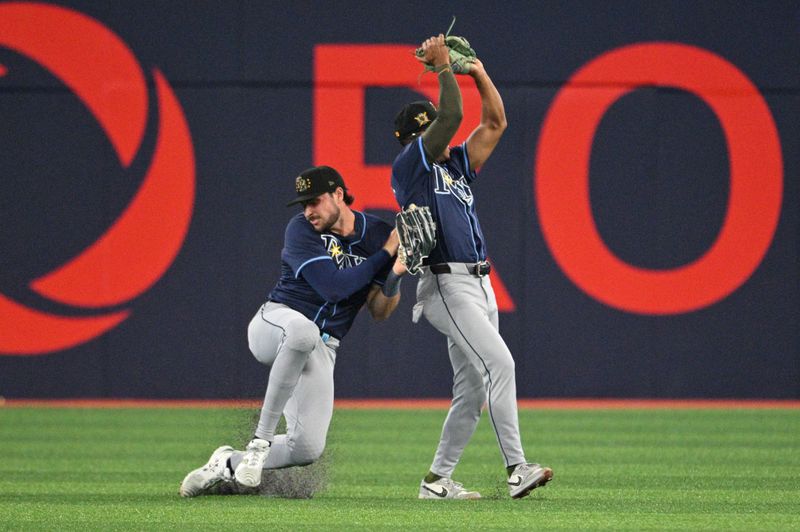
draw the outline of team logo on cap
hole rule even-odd
[[[311,187],[311,180],[307,178],[299,175],[296,179],[296,190],[298,193],[308,191]]]
[[[426,111],[423,111],[415,116],[414,119],[418,124],[419,128],[420,127],[432,121],[430,119],[428,116]]]

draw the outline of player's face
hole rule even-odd
[[[304,216],[312,225],[317,232],[326,232],[339,220],[340,214],[340,208],[337,202],[337,196],[331,193],[324,193],[316,198],[303,202],[304,212]]]

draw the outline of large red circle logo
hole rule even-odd
[[[545,119],[539,141],[535,174],[536,203],[545,239],[556,261],[571,280],[590,296],[612,307],[640,314],[676,314],[700,309],[727,297],[749,278],[761,262],[773,238],[781,208],[783,180],[783,165],[778,133],[770,111],[754,84],[732,64],[709,51],[686,45],[670,43],[642,43],[617,49],[598,57],[577,71],[557,96]],[[727,144],[730,166],[730,189],[727,210],[721,230],[712,246],[697,260],[674,269],[658,270],[635,267],[617,258],[602,241],[592,216],[589,192],[589,164],[594,134],[603,115],[614,102],[629,91],[642,86],[669,86],[685,90],[701,98],[719,118]]]
[[[50,273],[32,281],[30,287],[40,295],[57,302],[80,308],[100,308],[123,304],[147,290],[165,273],[175,258],[185,238],[193,210],[195,187],[195,163],[189,129],[179,103],[163,74],[153,68],[158,111],[158,135],[151,163],[140,187],[130,204],[106,232],[76,257]],[[65,84],[85,105],[109,139],[123,167],[128,167],[139,150],[146,126],[148,103],[147,85],[141,67],[124,42],[98,21],[70,9],[37,3],[8,3],[0,5],[0,44],[37,62]],[[29,308],[0,294],[0,353],[18,355],[53,352],[84,343],[115,327],[129,316],[130,310],[108,312],[89,317],[59,316]],[[0,76],[11,73],[4,67],[0,67]]]

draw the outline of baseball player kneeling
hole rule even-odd
[[[374,319],[383,320],[393,312],[399,301],[399,284],[406,267],[396,259],[399,243],[397,232],[380,218],[350,209],[353,200],[340,174],[332,167],[318,166],[302,172],[295,180],[296,197],[289,205],[300,204],[304,210],[292,218],[286,227],[280,278],[250,323],[248,330],[249,347],[256,359],[271,368],[266,392],[255,434],[243,452],[226,445],[215,450],[206,464],[188,474],[180,485],[180,495],[190,497],[214,493],[221,484],[252,488],[259,486],[263,469],[274,469],[311,464],[320,457],[324,449],[334,403],[334,364],[339,343],[348,331],[361,307],[366,304]],[[286,434],[275,434],[277,424],[283,414],[287,427]]]

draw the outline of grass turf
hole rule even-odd
[[[181,499],[176,492],[185,473],[203,464],[216,446],[227,443],[240,447],[248,438],[253,412],[227,409],[96,409],[0,408],[0,529],[281,529],[537,529],[727,529],[783,530],[800,528],[800,410],[520,410],[523,441],[529,458],[554,467],[554,482],[519,501],[508,499],[499,451],[485,413],[454,477],[485,496],[481,501],[417,501],[418,482],[429,467],[445,413],[439,410],[336,410],[322,464],[294,470],[293,482],[320,481],[326,486],[311,499],[270,498],[259,496],[222,496]]]

